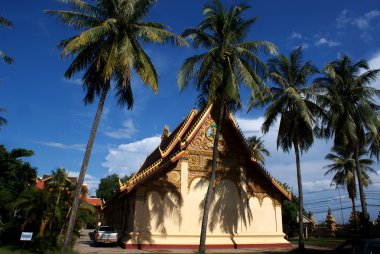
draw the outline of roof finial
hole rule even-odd
[[[165,124],[164,128],[162,132],[161,139],[161,143],[165,141],[169,136],[169,127]]]

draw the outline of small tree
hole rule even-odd
[[[253,157],[258,163],[265,164],[265,156],[270,156],[270,152],[264,147],[264,142],[261,138],[254,135],[250,137],[247,140],[248,145],[251,150]]]
[[[351,210],[350,218],[349,219],[350,227],[354,230],[358,229],[357,228],[357,225],[359,225],[359,217],[358,217],[356,212],[354,211],[356,210]]]
[[[330,206],[328,212],[328,213],[325,220],[327,228],[327,232],[329,237],[335,238],[335,234],[337,230],[336,224],[336,220],[332,212]]]
[[[96,191],[96,196],[104,200],[104,202],[108,202],[111,197],[116,193],[118,192],[120,187],[119,185],[119,181],[123,183],[127,182],[130,178],[130,176],[124,175],[126,176],[120,178],[117,174],[113,174],[100,179],[100,182],[97,190]]]

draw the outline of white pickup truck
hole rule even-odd
[[[95,230],[94,243],[96,247],[99,243],[111,244],[115,244],[113,245],[117,246],[118,236],[117,232],[115,231],[114,227],[108,226],[100,226]]]

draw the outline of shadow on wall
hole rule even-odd
[[[165,178],[161,178],[151,182],[146,190],[143,204],[140,210],[142,212],[136,218],[136,231],[137,233],[134,238],[136,244],[148,243],[150,244],[154,243],[152,239],[152,232],[156,232],[164,236],[167,236],[167,229],[165,224],[165,218],[171,218],[179,226],[182,220],[180,210],[183,204],[183,199],[179,189]]]
[[[209,214],[209,230],[212,232],[216,230],[219,225],[221,232],[229,234],[233,239],[233,235],[237,234],[239,228],[246,227],[252,223],[252,215],[249,203],[249,199],[247,193],[240,183],[241,181],[239,177],[229,177],[220,181],[214,188]],[[195,184],[194,189],[207,189],[210,180],[202,178]],[[199,205],[200,214],[199,212],[199,224],[202,220],[204,207],[206,197],[205,196]]]

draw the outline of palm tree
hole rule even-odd
[[[0,116],[0,126],[2,126],[7,124],[7,120],[3,117]],[[2,108],[0,108],[0,112],[4,112],[5,110]]]
[[[24,216],[24,222],[21,224],[23,229],[27,224],[32,223],[38,225],[39,231],[39,235],[43,237],[45,227],[48,221],[51,205],[50,207],[49,196],[50,194],[48,190],[43,190],[37,189],[34,185],[32,188],[26,189],[22,192],[21,192],[19,197],[10,204],[12,210],[17,211],[22,211]]]
[[[2,51],[0,49],[0,58],[3,59],[4,63],[11,64],[13,63],[13,59],[7,55]],[[8,27],[9,28],[13,26],[12,22],[1,16],[0,17],[0,26]]]
[[[324,167],[324,168],[328,169],[325,174],[334,174],[332,179],[332,183],[338,188],[340,186],[346,186],[349,197],[352,202],[352,211],[355,219],[357,218],[355,201],[357,192],[356,186],[355,173],[355,165],[354,152],[342,147],[332,147],[332,153],[327,154],[325,158],[332,161],[332,163]],[[373,160],[369,159],[360,159],[364,155],[368,153],[363,149],[359,152],[359,164],[362,170],[361,173],[361,178],[364,185],[366,188],[371,183],[370,178],[367,172],[377,172],[370,166],[373,164]],[[358,229],[358,225],[356,224],[356,230]]]
[[[370,86],[377,78],[380,72],[380,69],[370,70],[366,60],[361,60],[354,64],[348,56],[342,56],[340,59],[327,64],[324,69],[325,76],[315,80],[316,86],[322,90],[317,99],[319,104],[329,112],[322,120],[322,124],[320,130],[320,135],[327,138],[334,137],[334,145],[344,147],[349,150],[351,147],[355,148],[354,155],[356,176],[362,175],[359,159],[360,150],[367,144],[366,136],[378,137],[379,121],[377,112],[380,108],[373,99],[380,96],[380,91]],[[362,177],[357,177],[362,210],[364,217],[365,224],[368,224],[368,215],[363,188]]]
[[[178,46],[187,45],[186,41],[181,37],[169,32],[164,25],[152,22],[144,22],[143,19],[156,1],[152,0],[96,0],[93,5],[80,0],[65,0],[61,2],[69,5],[70,10],[47,10],[47,14],[57,16],[60,22],[81,31],[79,34],[68,39],[61,41],[59,45],[63,48],[61,55],[75,57],[65,73],[65,78],[71,78],[75,73],[83,72],[83,87],[86,93],[84,100],[85,104],[93,103],[96,96],[100,96],[98,107],[91,131],[79,176],[75,196],[64,242],[63,249],[68,249],[75,221],[82,186],[103,107],[107,94],[111,87],[111,81],[115,82],[114,88],[119,107],[127,105],[128,109],[132,109],[133,103],[133,95],[131,85],[131,73],[133,69],[141,79],[145,85],[147,85],[156,93],[158,89],[158,75],[151,60],[141,46],[141,41],[162,44],[170,42]]]
[[[263,156],[270,156],[270,152],[266,149],[265,149],[263,140],[259,137],[255,136],[252,136],[247,139],[247,141],[248,145],[252,152],[253,156],[254,159],[258,162],[263,164],[264,166],[265,162],[265,157]]]
[[[311,62],[302,63],[302,49],[298,48],[291,52],[289,58],[283,55],[272,58],[268,61],[268,68],[270,77],[276,86],[271,88],[272,96],[268,96],[263,102],[258,102],[252,98],[251,102],[251,106],[258,106],[264,104],[270,103],[264,115],[265,119],[262,128],[263,132],[267,133],[271,127],[275,124],[278,117],[280,117],[280,122],[277,139],[277,148],[280,147],[283,151],[288,152],[293,148],[295,153],[299,198],[299,249],[304,249],[303,228],[303,198],[300,159],[300,152],[308,150],[313,143],[313,127],[316,115],[320,113],[316,104],[307,97],[308,92],[306,84],[309,78],[318,72]]]
[[[190,37],[194,48],[203,48],[206,52],[187,58],[184,62],[179,71],[177,80],[180,90],[183,91],[188,85],[192,81],[195,87],[199,92],[198,102],[201,107],[213,104],[217,116],[216,131],[214,139],[211,177],[206,195],[203,215],[199,249],[199,252],[205,252],[205,247],[206,235],[208,224],[208,216],[215,178],[216,161],[218,153],[218,145],[221,128],[224,119],[226,107],[233,111],[241,107],[240,92],[240,85],[245,85],[249,90],[252,96],[263,97],[262,92],[267,89],[262,80],[266,69],[265,65],[256,54],[263,48],[267,53],[277,53],[276,48],[272,43],[264,41],[244,41],[248,33],[250,27],[257,19],[253,18],[244,19],[242,16],[250,7],[241,3],[230,7],[223,6],[219,0],[214,0],[211,4],[206,4],[203,10],[205,18],[196,28],[187,28],[182,34],[183,36]]]

